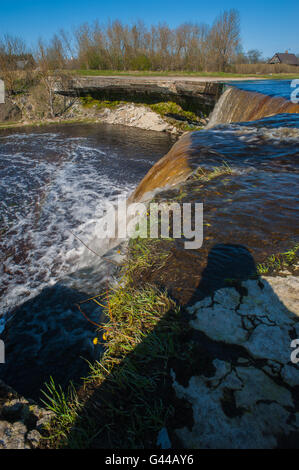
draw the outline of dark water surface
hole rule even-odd
[[[188,162],[193,167],[198,167],[197,173],[192,175],[180,188],[167,190],[159,195],[160,200],[177,200],[181,203],[203,203],[204,230],[203,245],[199,250],[185,250],[183,240],[177,238],[175,253],[168,265],[163,284],[180,303],[185,304],[194,300],[193,294],[201,282],[201,277],[214,246],[220,245],[215,252],[214,273],[210,268],[209,275],[218,277],[227,256],[227,245],[236,245],[236,250],[230,249],[236,265],[231,271],[231,277],[240,260],[239,247],[248,249],[256,264],[263,263],[272,255],[286,252],[299,242],[299,115],[283,114],[247,123],[234,123],[217,125],[211,129],[193,132],[190,137],[190,149],[188,153]],[[211,286],[214,279],[210,279]]]

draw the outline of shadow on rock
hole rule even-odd
[[[136,348],[119,362],[100,384],[90,383],[81,394],[82,407],[64,445],[70,447],[115,448],[254,448],[298,447],[299,437],[299,378],[298,367],[290,361],[290,341],[299,336],[298,313],[289,309],[288,299],[298,281],[296,277],[282,278],[258,278],[253,258],[245,247],[221,244],[214,247],[209,254],[198,290],[182,316],[176,317],[169,311]],[[157,340],[163,350],[157,354]]]
[[[208,255],[207,264],[202,273],[200,282],[188,303],[190,305],[194,304],[195,302],[203,299],[208,296],[212,296],[215,291],[225,287],[236,287],[241,286],[242,281],[244,281],[258,277],[255,262],[252,255],[245,246],[236,244],[229,244],[219,243],[212,247]]]

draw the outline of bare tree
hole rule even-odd
[[[28,51],[25,43],[22,38],[5,34],[0,41],[0,77],[4,80],[7,94],[12,94],[20,91],[20,87],[25,86],[29,78],[29,71],[33,65],[33,59]]]
[[[131,70],[187,70],[194,71],[205,70],[218,71],[227,70],[233,64],[250,62],[261,57],[259,51],[249,51],[247,56],[240,50],[240,38],[239,15],[236,10],[228,10],[218,16],[212,26],[200,23],[184,23],[175,28],[170,28],[167,23],[160,23],[149,28],[140,20],[127,25],[118,20],[102,24],[96,21],[92,24],[85,23],[80,26],[70,35],[61,29],[48,44],[39,41],[37,49],[37,56],[39,67],[39,76],[49,91],[49,103],[53,102],[54,96],[51,96],[50,80],[63,70],[74,68],[93,69]],[[5,64],[1,66],[1,70],[12,69],[10,62],[7,58],[17,54],[9,51],[24,51],[25,47],[21,39],[6,37],[5,41],[0,41],[0,62],[5,56]],[[50,114],[54,111],[50,104]]]
[[[235,54],[236,50],[240,43],[240,20],[238,11],[232,8],[231,10],[225,11],[217,17],[211,29],[208,39],[210,52],[210,56],[214,62],[218,71],[226,71],[231,59]]]
[[[38,78],[40,82],[44,87],[46,93],[50,116],[53,118],[58,114],[62,112],[62,108],[58,112],[55,108],[57,98],[55,91],[56,86],[63,87],[69,79],[69,75],[65,71],[65,67],[67,60],[66,53],[61,40],[57,35],[54,35],[51,41],[47,44],[40,39],[38,42],[38,47],[36,53],[38,68]],[[64,108],[67,106],[65,102]]]
[[[256,49],[252,49],[247,52],[247,54],[248,62],[251,64],[256,64],[260,62],[261,62],[262,58],[262,52]]]

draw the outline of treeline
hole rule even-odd
[[[234,62],[247,62],[260,57],[259,51],[251,51],[251,55],[242,54],[240,35],[240,21],[238,11],[233,9],[221,13],[211,25],[200,23],[185,23],[175,28],[171,28],[165,23],[161,23],[147,27],[142,20],[129,25],[118,20],[101,25],[97,22],[90,24],[85,23],[71,33],[60,31],[48,42],[40,40],[33,51],[29,51],[22,39],[13,37],[7,35],[0,39],[0,69],[14,68],[16,55],[20,60],[27,57],[30,52],[37,66],[46,61],[51,69],[91,69],[128,71],[126,70],[155,71],[227,71]],[[32,66],[32,59],[24,67]]]
[[[166,23],[155,25],[148,28],[141,20],[129,26],[118,20],[100,27],[98,23],[91,25],[85,24],[75,31],[76,53],[76,59],[78,68],[95,69],[136,70],[174,70],[186,70],[193,71],[210,70],[221,71],[225,70],[236,56],[240,48],[240,25],[239,14],[235,9],[223,13],[216,19],[212,26],[195,23],[186,23],[171,29]]]
[[[233,9],[222,12],[211,25],[200,23],[185,23],[171,29],[167,23],[160,23],[149,27],[141,20],[129,25],[117,20],[102,25],[97,21],[92,24],[84,23],[71,33],[61,30],[48,41],[41,39],[31,51],[21,38],[8,35],[0,36],[0,77],[5,77],[7,88],[13,88],[12,83],[16,81],[16,70],[26,70],[26,82],[31,80],[31,72],[38,71],[41,76],[46,77],[50,74],[62,72],[66,70],[83,70],[152,71],[229,72],[250,73],[292,72],[292,66],[266,64],[261,52],[255,49],[243,52],[240,36],[240,20],[238,10]]]

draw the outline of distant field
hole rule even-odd
[[[299,78],[299,69],[297,73],[253,74],[240,74],[236,73],[214,72],[205,72],[167,71],[127,71],[105,70],[72,70],[71,74],[83,76],[111,76],[115,75],[122,76],[163,76],[198,77],[208,77],[231,78],[240,78],[253,77],[257,79],[288,79]]]

